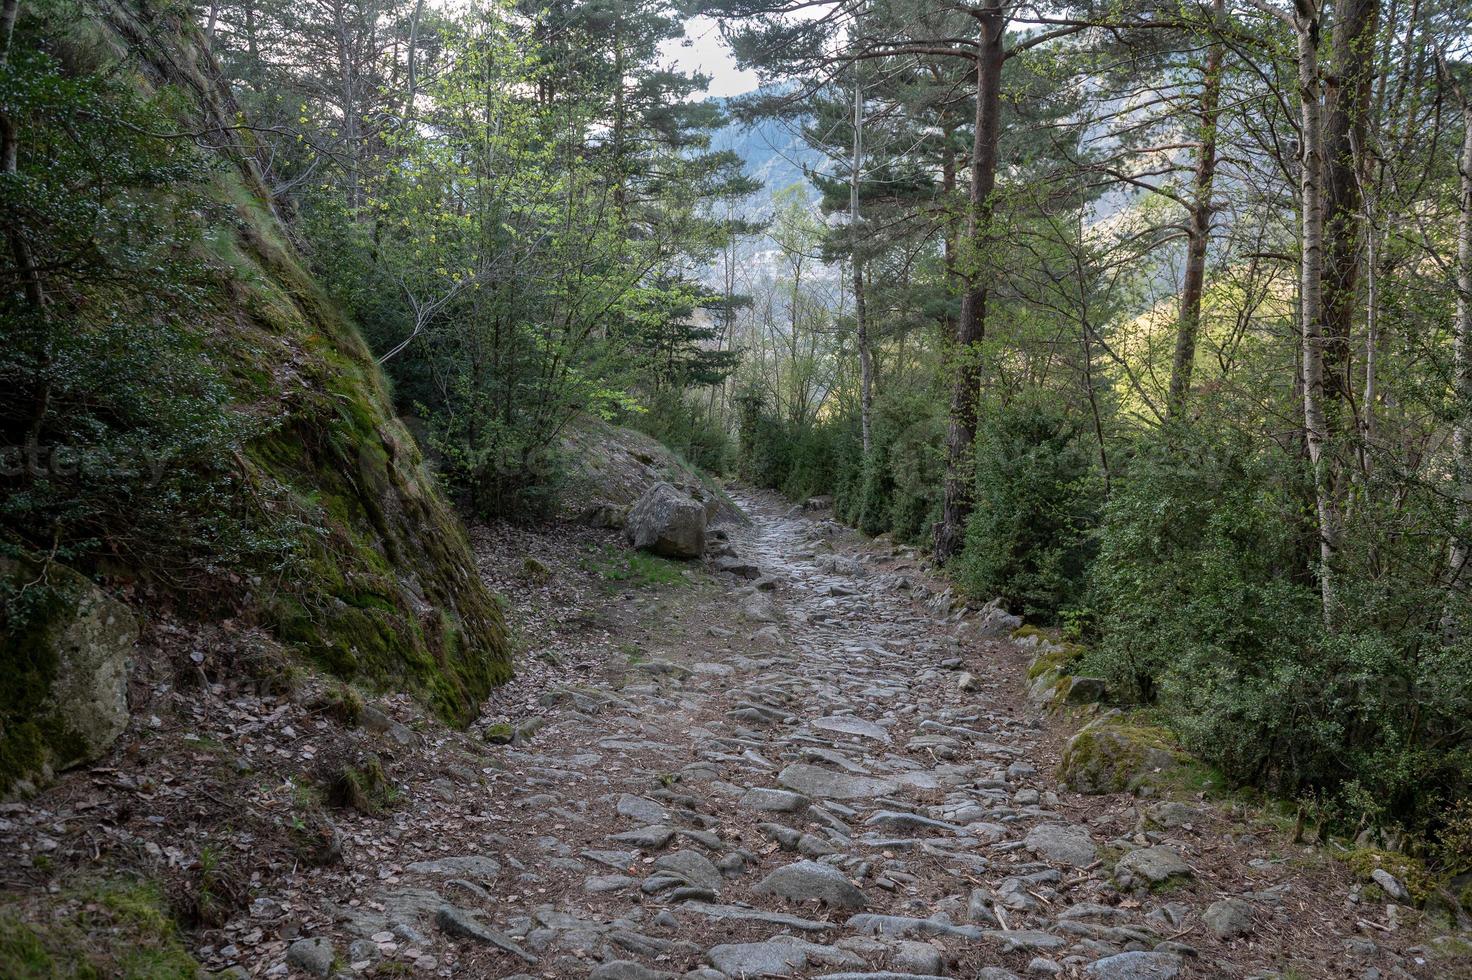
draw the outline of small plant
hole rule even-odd
[[[341,808],[349,808],[370,816],[380,816],[399,796],[387,779],[380,760],[376,755],[369,754],[354,764],[344,765],[330,772],[325,781],[325,795],[329,805]]]
[[[536,585],[546,585],[552,578],[552,573],[548,566],[533,556],[524,556],[522,567],[522,576]]]
[[[197,859],[188,869],[189,876],[182,889],[180,912],[183,918],[192,925],[213,928],[223,926],[233,912],[244,904],[246,890],[237,871],[227,863],[222,852],[208,845],[201,849]]]
[[[316,705],[317,709],[347,726],[355,726],[359,724],[364,708],[364,700],[357,690],[347,683],[338,683],[328,690]]]
[[[637,551],[625,551],[605,546],[598,557],[581,562],[583,568],[608,583],[625,582],[636,587],[679,584],[686,581],[683,567],[676,562]]]

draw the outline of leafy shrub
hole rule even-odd
[[[689,401],[677,390],[667,390],[649,399],[645,412],[628,413],[625,423],[651,436],[678,453],[694,465],[709,472],[718,473],[724,472],[731,449],[729,436],[723,425],[700,406]]]
[[[1023,404],[999,410],[987,419],[978,435],[976,451],[976,498],[963,552],[955,570],[957,581],[971,594],[988,597],[1000,595],[1021,614],[1053,619],[1061,608],[1082,595],[1100,499],[1100,487],[1085,437],[1077,426],[1059,410],[1039,404]]]
[[[114,74],[73,74],[32,43],[19,43],[5,74],[15,100],[7,109],[20,130],[19,173],[0,187],[0,222],[8,239],[25,243],[36,276],[0,258],[0,322],[5,323],[5,343],[0,345],[0,453],[0,534],[14,545],[90,567],[111,559],[181,590],[204,589],[217,575],[280,567],[293,561],[299,529],[279,487],[241,477],[240,458],[248,441],[270,429],[272,419],[236,409],[224,378],[213,369],[193,323],[211,313],[209,298],[218,294],[202,261],[201,215],[215,207],[204,191],[210,172],[189,141],[150,135],[176,128],[162,96],[147,101]],[[47,31],[47,24],[27,20],[18,31]]]
[[[1321,800],[1321,811],[1342,826],[1395,823],[1424,832],[1437,826],[1439,809],[1468,793],[1472,750],[1465,728],[1472,668],[1465,644],[1447,645],[1435,632],[1442,603],[1415,589],[1408,569],[1425,566],[1426,555],[1397,554],[1397,542],[1383,535],[1376,553],[1378,577],[1371,576],[1357,554],[1344,553],[1335,572],[1343,618],[1330,630],[1324,624],[1320,594],[1310,573],[1317,549],[1305,532],[1308,495],[1297,458],[1226,428],[1203,427],[1190,433],[1167,433],[1142,442],[1107,504],[1092,585],[1103,641],[1086,669],[1103,671],[1122,697],[1157,703],[1187,747],[1220,768],[1229,779]],[[1409,618],[1399,595],[1409,591],[1420,612]],[[1371,540],[1371,515],[1361,517],[1360,537]]]

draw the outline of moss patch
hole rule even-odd
[[[607,583],[623,583],[637,587],[647,587],[663,585],[678,585],[687,583],[684,566],[676,562],[639,551],[624,550],[606,546],[580,563],[583,569]]]
[[[1373,871],[1382,868],[1404,883],[1414,903],[1420,907],[1437,891],[1436,881],[1419,859],[1402,854],[1364,846],[1335,857],[1343,862],[1363,881],[1371,883]],[[1375,890],[1379,891],[1378,886],[1372,885]]]
[[[22,980],[64,978],[143,980],[192,980],[199,975],[200,965],[189,955],[159,887],[147,881],[103,880],[78,883],[64,890],[42,914],[14,906],[0,908],[0,976]]]

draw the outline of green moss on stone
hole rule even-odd
[[[1083,729],[1070,740],[1060,764],[1060,779],[1077,791],[1088,793],[1137,792],[1148,784],[1159,781],[1158,769],[1166,771],[1179,764],[1179,752],[1169,732],[1164,729],[1110,719],[1098,722]]]
[[[1419,907],[1437,892],[1437,882],[1420,859],[1403,854],[1370,847],[1358,847],[1346,853],[1334,855],[1354,872],[1356,876],[1366,882],[1372,882],[1372,874],[1377,869],[1383,869],[1404,883],[1412,901]],[[1375,890],[1379,891],[1378,886],[1372,885]]]

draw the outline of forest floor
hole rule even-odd
[[[472,535],[483,574],[506,602],[518,647],[517,679],[495,693],[470,731],[447,730],[401,697],[376,700],[360,713],[320,681],[285,689],[223,685],[217,661],[244,656],[242,638],[155,637],[174,674],[138,678],[134,703],[146,705],[111,758],[0,814],[0,868],[9,916],[125,936],[138,926],[88,880],[146,867],[166,882],[165,902],[195,920],[180,942],[207,967],[237,976],[387,976],[665,978],[868,976],[1168,978],[1172,977],[1472,977],[1467,959],[1409,908],[1359,900],[1360,882],[1326,847],[1290,843],[1291,829],[1265,809],[1185,797],[1160,821],[1161,799],[1068,794],[1056,785],[1059,752],[1078,719],[1041,712],[1024,697],[1028,652],[1008,639],[960,641],[964,622],[912,553],[787,506],[773,495],[742,496],[752,523],[728,526],[734,573],[631,554],[613,533],[564,523],[546,529],[480,528]],[[1117,887],[1113,867],[1127,852],[1166,848],[1184,863],[1155,889]],[[357,790],[313,799],[310,787],[351,764]],[[1224,898],[1239,934],[1224,939],[1201,915]]]

